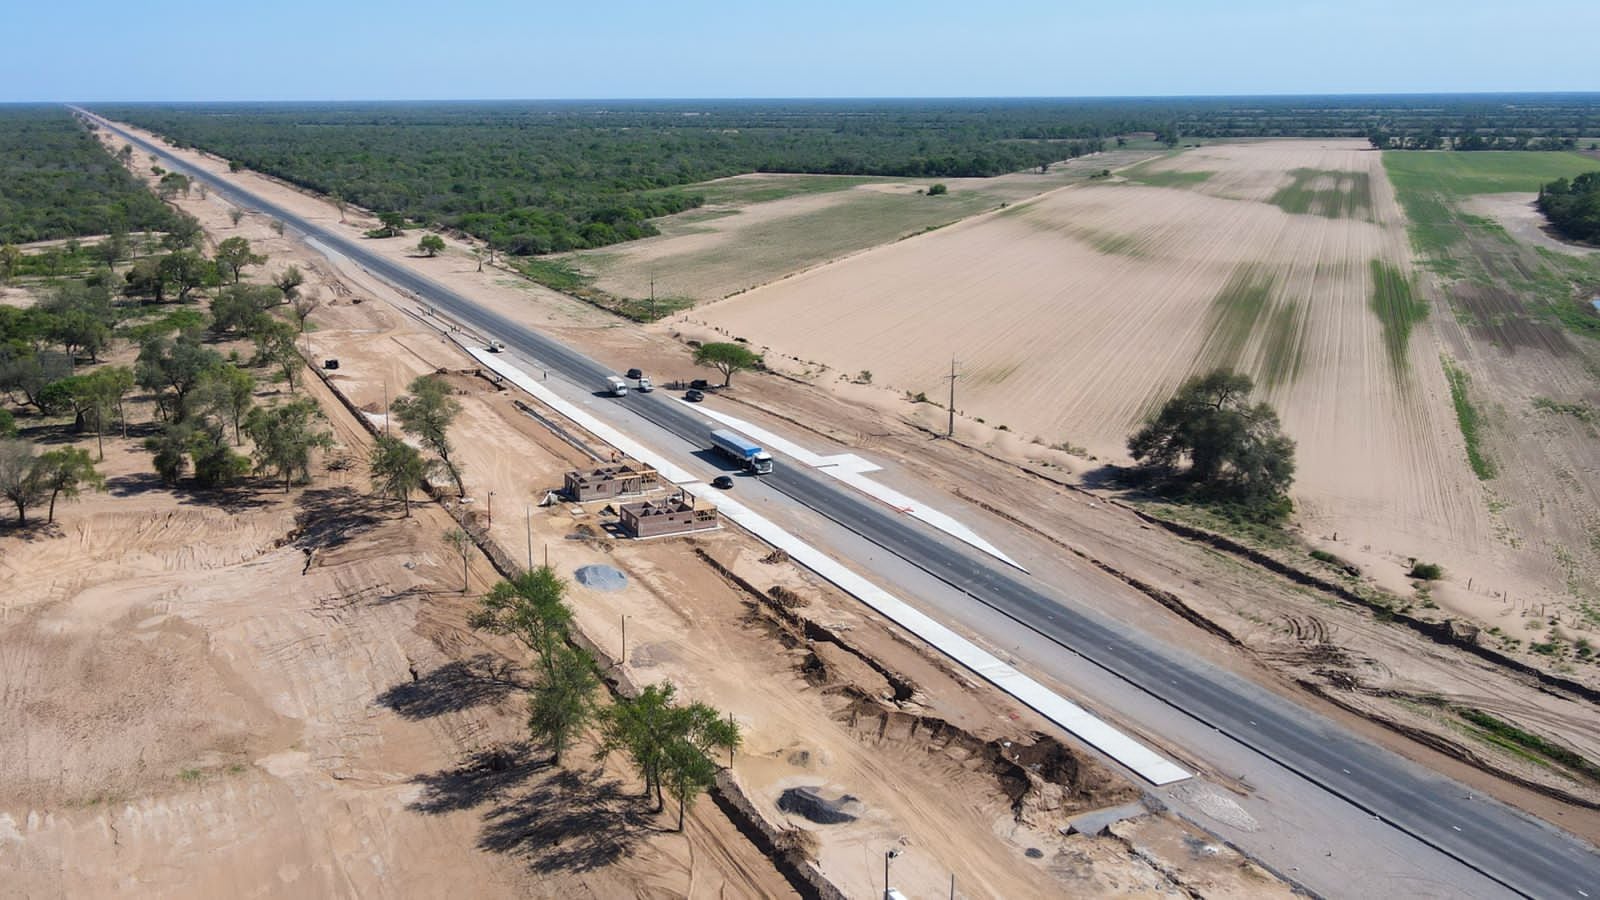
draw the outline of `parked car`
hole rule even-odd
[[[699,402],[703,400],[704,396],[703,391],[692,389],[685,393],[684,400],[691,402]]]
[[[735,486],[733,480],[728,474],[715,477],[711,483],[713,487],[725,490],[731,489]]]
[[[499,353],[505,350],[505,345],[501,341],[495,340],[490,340],[487,347],[489,352]]]
[[[631,368],[626,371],[626,377],[630,379],[640,379],[643,375],[642,370],[638,368]]]
[[[690,382],[690,388],[697,390],[704,391],[709,389],[709,383],[703,379],[696,379]]]

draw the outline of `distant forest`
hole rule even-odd
[[[97,112],[159,132],[178,146],[196,147],[310,189],[380,212],[400,213],[417,223],[462,229],[514,254],[537,254],[607,245],[657,233],[648,219],[698,206],[703,199],[684,188],[702,180],[756,171],[927,177],[987,176],[1027,169],[1103,149],[1119,136],[1147,133],[1173,147],[1186,138],[1289,136],[1383,138],[1394,146],[1441,146],[1470,135],[1514,136],[1527,147],[1600,135],[1600,95],[1453,96],[1037,100],[480,102],[476,103],[97,105]]]
[[[55,106],[0,106],[0,245],[125,231],[168,230],[175,214],[110,155],[66,108]]]
[[[1539,207],[1556,229],[1569,239],[1600,244],[1600,170],[1580,175],[1571,180],[1561,179],[1541,187],[1538,201]]]

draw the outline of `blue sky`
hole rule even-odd
[[[1071,0],[787,2],[461,0],[194,2],[187,0],[70,0],[8,3],[0,24],[8,34],[0,61],[0,101],[1003,96],[1079,96],[1600,90],[1600,0],[1265,2],[1075,2]]]

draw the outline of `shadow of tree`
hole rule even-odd
[[[598,769],[586,777],[566,770],[557,771],[523,794],[500,802],[485,814],[486,825],[479,841],[479,849],[524,857],[535,872],[582,872],[599,868],[629,854],[650,833],[656,831],[649,803],[624,790],[621,781],[601,775]]]
[[[530,756],[531,748],[526,741],[489,748],[474,754],[459,766],[415,777],[412,782],[422,785],[422,795],[408,807],[413,810],[427,814],[436,815],[475,808],[486,803],[504,798],[509,791],[529,778],[536,772],[550,767],[548,760],[533,760]]]
[[[306,489],[297,499],[296,527],[298,534],[294,545],[304,550],[323,550],[341,546],[354,537],[376,526],[383,520],[379,512],[379,501],[347,486]]]
[[[518,668],[510,662],[485,653],[469,659],[449,662],[414,680],[401,682],[380,693],[374,700],[378,705],[391,709],[407,719],[419,720],[498,702],[511,692],[525,690],[529,687],[519,676]]]

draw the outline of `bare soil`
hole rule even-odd
[[[467,577],[440,537],[455,521],[440,505],[419,503],[411,519],[369,497],[361,464],[369,434],[329,387],[380,426],[387,401],[417,374],[445,371],[465,408],[457,426],[472,502],[454,510],[510,549],[531,541],[559,571],[602,560],[631,576],[622,593],[572,592],[582,629],[600,648],[621,644],[619,623],[628,618],[627,673],[636,680],[671,679],[685,695],[731,711],[748,736],[733,775],[769,817],[784,786],[809,782],[847,787],[870,811],[853,825],[816,831],[814,851],[826,874],[850,896],[876,894],[883,846],[906,849],[897,883],[913,895],[945,890],[952,872],[968,892],[1016,896],[1147,883],[1152,893],[1181,895],[1183,882],[1112,837],[1062,836],[1069,814],[1129,800],[1137,793],[1083,752],[1041,734],[1042,722],[963,678],[865,610],[786,563],[760,563],[768,550],[738,532],[634,545],[566,538],[601,512],[529,507],[583,455],[523,413],[387,288],[339,272],[253,218],[233,227],[217,201],[186,200],[211,234],[243,234],[273,255],[268,271],[296,261],[328,302],[313,316],[310,356],[339,356],[341,368],[307,387],[327,412],[340,445],[305,490],[247,490],[218,501],[157,486],[134,442],[107,441],[114,490],[63,511],[62,530],[0,537],[0,645],[7,721],[0,807],[0,845],[28,895],[101,895],[126,885],[187,897],[248,890],[278,896],[375,894],[768,896],[789,893],[790,884],[714,803],[697,804],[685,835],[671,833],[672,815],[650,816],[620,760],[599,764],[581,747],[558,769],[522,743],[518,654],[465,628],[470,599],[498,577],[480,555],[469,557]],[[851,637],[820,650],[814,627],[774,618],[727,570],[805,594],[805,617]],[[587,315],[557,304],[545,321],[592,323]]]

